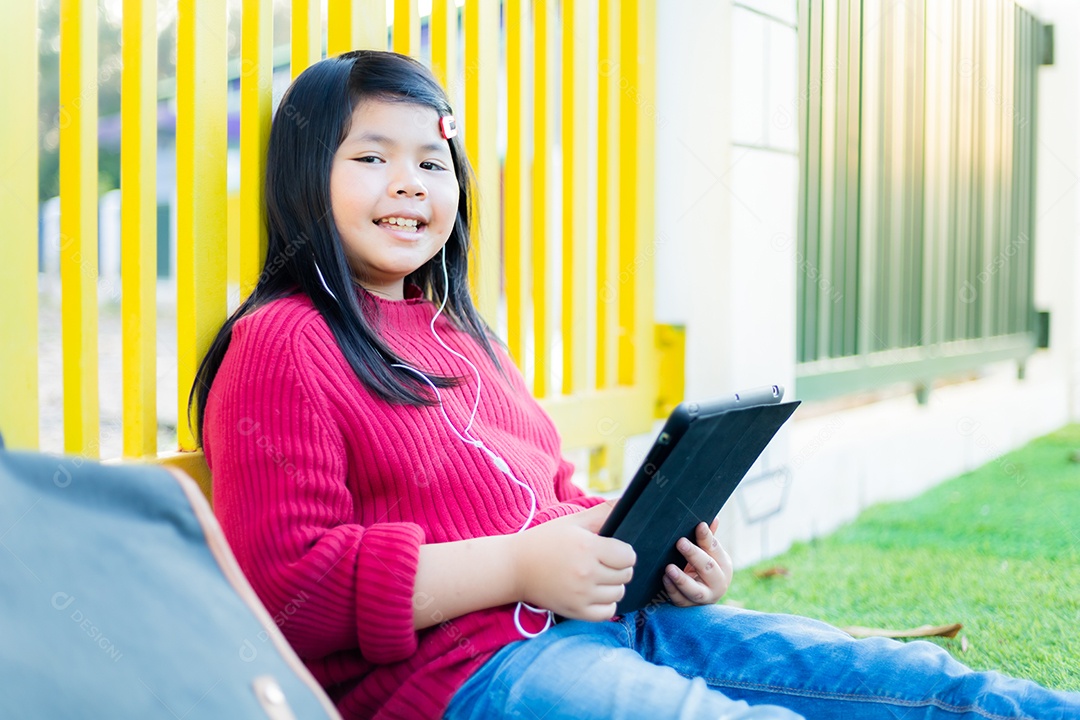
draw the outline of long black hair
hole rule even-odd
[[[222,326],[200,365],[189,398],[189,420],[194,405],[200,446],[202,442],[203,418],[210,389],[229,346],[233,326],[241,318],[272,300],[298,292],[306,294],[330,327],[345,358],[363,384],[381,399],[396,404],[429,405],[436,402],[421,379],[394,364],[403,362],[377,333],[368,317],[378,306],[359,300],[367,292],[355,285],[331,211],[330,174],[337,149],[349,133],[354,109],[363,100],[413,103],[433,108],[440,117],[453,114],[446,93],[425,66],[408,56],[382,51],[360,50],[321,60],[301,73],[283,96],[272,123],[267,154],[265,194],[268,241],[266,259],[254,290]],[[404,279],[419,286],[428,299],[447,297],[444,313],[463,331],[473,336],[497,365],[501,366],[489,340],[494,336],[474,307],[468,288],[469,218],[472,172],[458,136],[448,140],[460,193],[456,220],[444,249],[448,283],[444,283],[439,253]],[[431,377],[435,386],[450,387],[458,378]]]

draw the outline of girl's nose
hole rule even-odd
[[[391,194],[399,196],[418,197],[422,197],[426,196],[426,188],[416,172],[410,169],[397,173],[391,184],[390,188]]]

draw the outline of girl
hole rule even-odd
[[[282,100],[269,140],[266,186],[269,241],[266,265],[254,292],[223,326],[200,368],[193,392],[202,443],[214,477],[214,507],[241,567],[291,643],[346,717],[411,718],[822,718],[1060,718],[1080,716],[1080,696],[1051,692],[1027,682],[967,670],[934,644],[851,639],[836,629],[806,619],[741,611],[715,604],[731,582],[732,562],[703,522],[696,546],[681,540],[687,568],[668,567],[669,602],[611,620],[636,559],[629,545],[595,534],[611,507],[575,488],[554,427],[472,305],[466,284],[471,176],[444,93],[425,67],[405,56],[364,50],[321,61],[299,76]]]

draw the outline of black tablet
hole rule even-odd
[[[664,599],[662,577],[668,563],[684,568],[686,560],[674,545],[680,536],[696,543],[694,528],[701,522],[711,523],[750,468],[800,402],[782,403],[783,387],[774,385],[739,393],[731,397],[702,403],[681,403],[671,414],[642,464],[601,529],[600,535],[618,538],[632,545],[637,556],[633,577],[617,607],[617,614],[624,614]]]

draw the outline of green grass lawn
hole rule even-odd
[[[828,537],[796,545],[785,554],[737,573],[727,599],[752,609],[799,614],[842,626],[865,626],[895,629],[960,622],[964,626],[955,639],[934,639],[967,666],[1029,678],[1052,688],[1080,691],[1080,466],[1070,457],[1080,451],[1080,425],[1074,425],[1037,440],[970,473],[946,482],[911,501],[871,507],[852,523]],[[754,572],[773,567],[785,567],[789,573],[760,579]]]

